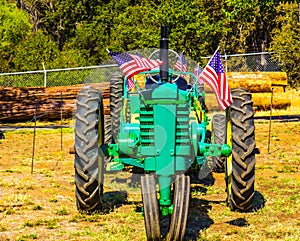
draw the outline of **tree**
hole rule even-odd
[[[20,41],[16,47],[16,51],[13,59],[15,64],[15,68],[17,71],[38,70],[43,68],[42,63],[44,63],[47,68],[51,68],[60,67],[55,64],[55,60],[60,58],[60,52],[56,44],[52,41],[50,37],[43,34],[41,30],[39,30],[31,34],[21,41]]]
[[[298,6],[295,2],[295,4],[281,4],[275,9],[277,10],[276,25],[272,32],[272,40],[270,50],[275,52],[279,60],[284,63],[285,67],[289,77],[289,84],[293,87],[300,86],[300,27],[298,11]]]
[[[78,25],[83,21],[89,20],[96,14],[98,5],[101,5],[103,1],[95,0],[60,0],[56,1],[52,0],[18,0],[18,6],[22,9],[28,12],[31,17],[31,20],[34,26],[34,30],[36,31],[40,29],[48,33],[52,37],[54,42],[58,45],[59,49],[62,50],[66,41],[70,38],[74,36],[75,30]]]
[[[284,11],[280,7],[282,2],[288,2],[286,6],[291,6],[293,1],[267,0],[263,1],[253,0],[205,0],[201,1],[193,0],[92,0],[19,0],[17,6],[24,11],[9,13],[16,10],[15,4],[5,4],[4,0],[0,0],[1,6],[0,17],[4,14],[9,15],[8,20],[0,25],[0,36],[2,40],[0,51],[3,57],[0,61],[0,68],[24,70],[31,66],[26,64],[32,62],[36,69],[42,61],[47,62],[47,67],[61,67],[99,64],[109,58],[105,48],[115,51],[124,51],[154,47],[159,48],[160,26],[164,24],[169,26],[169,47],[178,52],[185,50],[185,53],[198,62],[202,61],[201,56],[211,55],[219,45],[221,52],[226,49],[226,53],[238,53],[266,51],[271,46],[274,51],[278,51],[281,59],[285,61],[287,70],[291,70],[290,77],[294,79],[297,78],[298,65],[299,41],[295,42],[299,33],[296,18],[295,4],[289,19],[284,17]],[[26,57],[26,51],[32,55]],[[10,22],[17,22],[9,26]],[[11,32],[2,29],[5,29],[11,29]],[[36,59],[34,55],[41,56]],[[294,80],[290,82],[294,85]],[[24,14],[25,10],[28,15]]]
[[[224,10],[227,17],[228,23],[231,28],[229,39],[231,38],[231,43],[239,43],[240,46],[237,46],[240,51],[257,52],[266,51],[270,45],[271,41],[271,33],[276,26],[277,10],[277,6],[280,6],[281,3],[288,3],[295,2],[295,0],[266,0],[262,1],[254,0],[225,0],[226,6]],[[239,40],[237,42],[232,40]]]
[[[0,20],[1,18],[0,27],[0,72],[5,72],[10,70],[15,69],[15,64],[13,60],[13,57],[15,53],[15,48],[24,38],[30,34],[31,29],[31,25],[29,22],[28,17],[26,13],[16,8],[16,5],[12,3],[7,4],[5,0],[1,0],[0,3]]]

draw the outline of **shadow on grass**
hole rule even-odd
[[[261,209],[265,206],[265,200],[263,196],[260,192],[256,191],[254,191],[253,206],[253,208],[245,213],[248,213],[255,212]],[[245,218],[239,218],[226,222],[227,223],[234,226],[241,227],[245,227],[249,226],[249,224]]]
[[[223,203],[219,201],[208,201],[203,199],[197,198],[191,198],[190,201],[189,209],[188,220],[185,237],[186,240],[196,240],[198,239],[200,235],[200,231],[208,228],[214,223],[212,219],[210,218],[208,214],[211,209],[212,209],[212,205],[213,203],[218,204]],[[207,188],[198,185],[196,186],[191,187],[191,193],[197,192],[198,193],[206,194],[207,190]]]
[[[264,208],[266,200],[265,202],[265,200],[263,196],[260,192],[256,191],[254,191],[253,206],[253,210],[251,211],[255,212],[263,208]]]
[[[249,223],[245,220],[247,219],[242,218],[239,218],[226,222],[227,223],[234,226],[243,227],[249,226]]]
[[[124,205],[134,205],[135,207],[135,211],[141,213],[142,211],[142,202],[140,201],[129,201],[127,200],[128,196],[128,193],[125,191],[114,191],[110,192],[107,192],[103,194],[103,199],[102,197],[103,202],[101,211],[100,212],[100,213],[107,214],[114,211],[115,208],[118,208]]]
[[[190,204],[187,223],[186,231],[184,240],[196,240],[198,239],[200,235],[200,231],[208,228],[214,223],[212,219],[210,218],[208,214],[209,210],[211,210],[212,206],[210,205],[210,201],[203,200],[201,199],[194,198],[190,199]],[[171,216],[167,216],[165,217],[160,217],[160,224],[161,232],[163,237],[166,237],[168,233],[171,219]]]
[[[226,205],[226,200],[219,201],[207,200],[195,197],[190,199],[188,219],[187,227],[186,228],[185,240],[195,240],[199,239],[201,231],[209,228],[214,222],[209,216],[209,212],[214,204],[221,204],[225,209]],[[102,213],[108,213],[119,207],[123,205],[130,205],[134,204],[136,208],[136,212],[142,212],[142,201],[132,201],[128,202],[127,198],[129,194],[125,191],[115,191],[113,192],[107,192],[103,194],[103,198],[104,204]],[[260,192],[256,191],[254,193],[253,205],[253,209],[251,211],[247,211],[248,213],[257,211],[261,209],[265,206],[265,200],[263,196]],[[162,236],[166,237],[169,229],[170,221],[170,216],[160,217],[160,224]],[[207,183],[201,181],[202,185],[191,186],[191,193],[197,193],[206,194],[207,190],[206,185],[210,186],[211,185],[210,181],[207,185]],[[245,218],[239,218],[226,222],[228,224],[240,227],[247,227],[249,224]]]
[[[114,191],[112,192],[107,192],[103,194],[102,201],[102,208],[100,212],[104,214],[114,211],[114,209],[122,206],[128,204],[128,203],[127,199],[128,195],[126,191]]]
[[[187,240],[199,240],[201,230],[204,230],[210,227],[214,222],[209,216],[208,214],[214,204],[223,204],[224,208],[226,205],[226,201],[217,201],[205,200],[197,198],[191,198],[189,212],[188,221],[185,238]],[[261,209],[265,206],[265,200],[263,196],[259,191],[255,191],[253,201],[253,208],[245,213],[255,212]],[[245,218],[239,218],[226,222],[228,224],[240,227],[247,227],[249,224]],[[191,192],[200,192],[206,194],[207,190],[204,186],[195,186],[191,188]]]
[[[197,240],[200,236],[200,231],[208,228],[214,223],[212,219],[210,218],[208,214],[209,212],[212,208],[211,203],[213,202],[201,199],[193,198],[190,201],[190,205],[188,219],[187,227],[185,236],[186,240]],[[218,202],[214,201],[214,203],[220,203],[222,202]]]
[[[234,226],[241,227],[245,227],[249,226],[249,224],[246,219],[242,218],[239,218],[226,222],[227,223]]]

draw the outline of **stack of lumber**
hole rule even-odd
[[[69,118],[74,116],[77,95],[83,85],[76,86],[50,87],[11,88],[13,87],[0,88],[0,122],[12,122],[32,120],[36,114],[39,119],[48,119],[52,120],[61,118],[61,113],[63,118]],[[252,94],[254,108],[258,110],[270,110],[271,96],[273,92],[273,107],[278,109],[287,107],[291,105],[290,97],[283,91],[287,85],[287,75],[283,72],[228,72],[227,79],[231,88],[244,88],[249,90]],[[103,94],[104,100],[104,108],[105,114],[109,114],[109,95],[110,91],[109,82],[97,84],[92,84],[93,87],[100,90]],[[216,105],[215,98],[210,89],[206,89],[208,106],[211,104]]]
[[[228,72],[227,77],[228,81],[231,88],[236,88],[238,87],[248,89],[252,94],[252,98],[254,107],[258,110],[266,110],[270,109],[271,103],[271,96],[273,91],[273,107],[277,109],[283,109],[289,107],[291,104],[291,100],[289,94],[285,93],[285,89],[288,85],[288,80],[286,72]]]
[[[60,119],[62,114],[62,118],[69,118],[74,115],[77,95],[83,85],[79,85],[75,86],[51,87],[40,87],[18,88],[8,87],[4,88],[0,88],[0,122],[10,122],[27,121],[33,119],[35,115],[40,119],[50,119],[48,120]],[[93,87],[100,90],[103,94],[104,100],[104,107],[106,114],[109,113],[109,83],[101,83],[99,84],[92,84]]]

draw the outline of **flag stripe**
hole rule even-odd
[[[173,67],[175,69],[179,71],[186,72],[187,72],[188,68],[187,70],[187,63],[185,59],[183,52],[179,57],[180,57],[180,60],[179,58]]]
[[[141,72],[150,70],[159,66],[163,64],[163,62],[164,61],[147,59],[140,56],[131,54],[116,52],[109,52],[109,53],[119,66],[127,78],[128,79],[126,83],[129,90],[134,87],[134,82],[132,79],[133,76]]]
[[[232,98],[229,86],[228,85],[226,77],[219,52],[217,51],[210,60],[205,68],[198,78],[198,82],[200,83],[204,82],[204,83],[208,84],[213,91],[216,97],[218,103],[221,109],[224,110],[229,107],[232,103]]]

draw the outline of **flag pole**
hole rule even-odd
[[[202,75],[209,62],[210,62],[213,57],[217,52],[219,50],[220,46],[218,46],[218,47],[214,53],[210,58],[206,65],[203,69],[203,70],[200,74],[198,78],[199,79]]]
[[[216,54],[220,47],[219,45],[216,50],[210,59]]]

